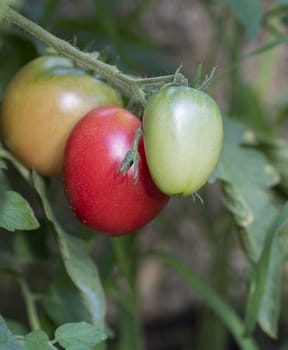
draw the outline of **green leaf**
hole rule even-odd
[[[261,150],[263,150],[272,163],[279,173],[281,178],[280,185],[287,195],[288,193],[288,166],[287,168],[288,160],[288,141],[284,139],[279,139],[274,140],[257,140],[257,144],[258,143]]]
[[[241,238],[245,249],[249,259],[256,262],[261,255],[265,239],[265,234],[276,217],[278,210],[270,195],[268,189],[279,182],[279,175],[263,154],[254,149],[241,147],[241,143],[254,137],[252,133],[237,123],[228,118],[224,118],[224,132],[225,138],[221,158],[213,177],[221,181],[223,190],[223,200],[225,205],[234,215],[237,223],[241,229]]]
[[[269,247],[267,257],[263,258],[267,251],[267,244],[273,223],[277,217],[279,210],[270,195],[269,188],[279,182],[279,175],[261,152],[254,149],[241,147],[241,143],[249,140],[250,145],[255,139],[255,135],[231,120],[225,118],[225,139],[223,151],[217,170],[214,176],[223,182],[223,200],[225,205],[234,215],[237,223],[241,229],[240,235],[247,255],[250,261],[260,264],[259,271],[251,276],[250,295],[254,291],[248,299],[245,330],[249,335],[258,320],[261,327],[269,336],[275,336],[277,332],[277,325],[279,314],[282,260],[284,254],[278,241],[273,242],[272,254]]]
[[[281,254],[281,247],[279,246],[280,242],[276,240],[272,247],[271,258],[267,275],[266,285],[262,299],[258,317],[259,324],[263,331],[271,337],[276,339],[278,332],[278,328],[280,313],[281,300],[282,282],[282,278],[284,254]]]
[[[263,250],[259,261],[254,268],[250,286],[245,318],[245,333],[250,335],[253,331],[255,326],[260,312],[261,325],[267,333],[274,337],[277,335],[277,327],[276,323],[279,316],[279,292],[281,279],[279,276],[279,271],[281,271],[283,261],[281,258],[281,250],[279,245],[278,234],[284,229],[288,231],[288,201],[269,229],[266,238]],[[276,268],[276,279],[275,276],[275,266]],[[278,284],[273,286],[273,284],[278,282]],[[276,304],[275,301],[275,297],[277,297]],[[261,313],[260,311],[261,305],[262,306]]]
[[[11,333],[6,324],[5,321],[1,315],[0,316],[0,349],[11,350],[25,350],[24,346],[20,343],[18,341],[15,336]]]
[[[70,345],[70,346],[65,349],[67,350],[92,350],[91,347],[87,347],[86,345],[81,345],[78,344],[74,345]]]
[[[81,298],[79,293],[71,288],[59,288],[53,287],[50,293],[46,296],[44,300],[44,304],[45,310],[49,317],[58,325],[70,322],[87,321],[87,323],[90,319],[89,314],[84,306]]]
[[[260,28],[261,20],[261,4],[260,0],[224,0],[227,6],[229,6],[238,20],[243,24],[247,32],[248,40],[254,39],[258,32]]]
[[[58,237],[65,266],[68,274],[80,291],[91,316],[93,323],[98,324],[104,327],[105,303],[104,294],[96,266],[89,256],[82,241],[74,237],[70,236],[63,231],[57,228]]]
[[[280,45],[284,44],[288,42],[288,36],[286,35],[287,36],[282,36],[276,39],[270,41],[259,48],[250,52],[249,52],[242,57],[243,58],[247,58],[249,57],[258,55],[270,50]]]
[[[158,252],[151,255],[175,270],[178,276],[182,278],[204,301],[207,306],[211,308],[222,321],[234,337],[239,346],[240,349],[245,350],[257,350],[258,348],[252,339],[244,336],[244,329],[243,324],[230,305],[225,302],[211,287],[196,274],[189,267],[174,256],[168,253],[158,253]]]
[[[105,329],[105,309],[106,309],[104,292],[99,277],[98,271],[95,264],[90,257],[83,243],[83,241],[78,238],[67,234],[57,222],[50,205],[45,194],[45,187],[43,179],[35,173],[33,173],[32,177],[35,188],[40,196],[46,217],[52,224],[58,236],[59,245],[61,250],[62,258],[67,272],[73,282],[79,290],[89,313],[92,321],[95,324],[101,329]]]
[[[58,342],[62,346],[66,349],[79,349],[87,347],[89,349],[93,347],[107,339],[107,333],[101,330],[94,325],[89,324],[85,322],[80,322],[78,323],[69,323],[59,327],[55,333],[55,337]]]
[[[27,334],[28,332],[27,328],[24,325],[13,319],[7,319],[6,317],[6,321],[5,319],[8,328],[10,329],[13,334],[22,335]]]
[[[34,214],[32,209],[29,204],[19,193],[12,191],[5,191],[4,195],[1,199],[0,212],[0,227],[4,228],[10,231],[21,230],[32,230],[38,228],[39,224]]]
[[[53,350],[58,349],[49,343],[49,339],[46,333],[41,330],[35,330],[24,337],[24,342],[26,350]]]

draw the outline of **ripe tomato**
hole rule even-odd
[[[3,138],[9,149],[22,163],[44,175],[57,175],[61,173],[64,148],[68,135],[77,121],[90,110],[96,107],[104,105],[122,105],[121,98],[113,88],[91,76],[80,69],[75,68],[69,59],[62,57],[51,55],[35,59],[22,68],[16,75],[8,87],[3,102],[1,124]]]
[[[72,208],[80,220],[91,228],[112,235],[121,235],[134,230],[144,225],[155,217],[166,204],[169,198],[158,190],[150,176],[145,157],[144,150],[143,137],[139,139],[138,149],[140,157],[139,164],[139,178],[137,182],[134,181],[134,166],[131,167],[125,176],[118,170],[121,163],[132,144],[135,134],[141,123],[135,115],[120,107],[101,107],[91,111],[78,122],[72,131],[67,142],[64,155],[64,165],[63,174],[64,186],[67,196]]]
[[[153,95],[148,102],[144,112],[143,121],[145,152],[149,169],[152,177],[161,191],[169,195],[190,195],[204,185],[213,171],[219,159],[223,140],[223,130],[221,113],[215,101],[204,92],[187,87],[177,86],[168,86]]]

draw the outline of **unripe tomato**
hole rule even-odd
[[[150,175],[146,162],[144,150],[143,137],[139,140],[138,149],[140,157],[139,164],[139,178],[137,182],[134,181],[134,166],[131,167],[125,176],[119,172],[119,166],[132,145],[135,134],[141,123],[137,117],[125,109],[118,107],[101,107],[91,111],[79,121],[73,129],[68,139],[65,150],[63,174],[64,186],[68,199],[74,212],[83,223],[95,230],[111,235],[121,235],[137,229],[144,225],[155,217],[166,204],[169,198],[156,187]]]
[[[80,69],[74,67],[72,62],[68,58],[50,55],[38,58],[25,65],[14,77],[8,87],[3,101],[1,121],[2,136],[6,144],[11,151],[22,163],[44,175],[57,175],[61,173],[64,148],[68,136],[73,127],[80,118],[90,110],[96,107],[104,105],[122,105],[121,99],[117,92],[107,84],[91,76]]]
[[[204,92],[187,87],[179,86],[170,86],[162,89],[150,98],[145,109],[143,118],[144,140],[147,163],[152,177],[161,191],[169,195],[189,195],[195,192],[204,185],[213,171],[219,159],[223,140],[223,130],[221,113],[215,101]]]

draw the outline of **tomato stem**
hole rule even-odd
[[[176,85],[182,85],[186,84],[186,79],[184,75],[178,71],[177,71],[173,74],[165,76],[160,76],[144,78],[136,78],[136,83],[142,86],[153,85],[163,85],[169,83],[173,83]]]
[[[140,158],[138,150],[138,146],[139,140],[142,134],[143,134],[143,130],[142,127],[139,127],[136,132],[135,135],[131,148],[127,153],[125,157],[121,163],[119,167],[119,172],[120,172],[125,176],[133,164],[134,166],[134,181],[137,182],[139,177],[139,158]]]
[[[121,73],[117,67],[104,62],[96,58],[93,54],[81,51],[66,41],[55,36],[34,22],[25,17],[7,5],[5,5],[4,18],[10,23],[12,23],[36,37],[50,47],[54,48],[57,52],[71,59],[81,66],[85,66],[90,70],[99,74],[106,80],[121,90],[122,93],[127,96],[131,96],[141,103],[142,107],[146,105],[146,95],[142,87],[149,85],[159,85],[171,82],[171,83],[182,84],[185,78],[178,70],[172,75],[162,76],[154,78],[136,78],[126,74]]]

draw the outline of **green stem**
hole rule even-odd
[[[132,285],[131,270],[129,262],[127,257],[127,253],[125,252],[125,248],[124,246],[126,237],[120,237],[116,238],[112,237],[110,241],[114,252],[118,267],[119,267],[120,271],[120,272],[124,277],[125,278],[128,285],[131,293],[133,288]]]
[[[136,182],[138,181],[139,173],[139,157],[138,146],[139,140],[143,133],[143,131],[142,127],[139,127],[136,132],[133,141],[131,148],[127,153],[125,157],[121,163],[119,167],[119,171],[125,176],[131,167],[133,164],[134,166],[134,181]]]
[[[31,291],[26,281],[23,276],[22,276],[18,278],[24,300],[26,305],[29,322],[32,330],[34,330],[41,329],[40,322],[37,313],[36,305],[35,304],[35,300]]]
[[[205,304],[211,308],[231,333],[238,344],[241,350],[258,350],[258,346],[252,338],[244,336],[244,325],[232,308],[207,284],[185,264],[183,263],[175,257],[167,253],[156,252],[150,255],[156,258],[174,269],[181,278],[204,300]]]
[[[11,162],[16,169],[18,170],[22,177],[28,181],[29,183],[31,176],[30,177],[31,172],[28,169],[21,164],[17,159],[13,157],[11,153],[4,149],[0,142],[0,159],[5,159]]]
[[[19,13],[8,6],[7,5],[4,12],[5,14],[5,19],[10,23],[12,23],[36,37],[47,45],[54,48],[59,53],[71,59],[81,66],[85,66],[90,70],[96,72],[112,84],[120,88],[124,95],[132,96],[144,106],[146,105],[146,95],[142,88],[142,86],[153,83],[160,84],[169,82],[179,84],[183,81],[183,76],[181,73],[177,72],[173,75],[164,76],[150,79],[151,78],[143,79],[135,78],[120,72],[117,67],[108,64],[99,60],[89,53],[83,52],[79,50],[67,42],[55,36],[37,24],[23,16]]]
[[[137,294],[137,289],[134,277],[138,275],[132,272],[137,262],[129,260],[131,257],[131,249],[130,245],[131,241],[130,237],[120,237],[118,238],[112,238],[111,242],[121,274],[126,281],[128,289],[127,291],[123,290],[118,291],[115,296],[119,306],[119,319],[121,319],[121,323],[119,325],[120,336],[119,349],[122,350],[130,349],[137,350],[144,350],[145,346],[144,335],[139,312],[139,308]]]
[[[134,80],[125,75],[121,74],[119,70],[116,67],[96,59],[88,53],[83,52],[77,49],[66,41],[55,36],[37,24],[23,16],[21,14],[7,6],[5,13],[5,17],[9,22],[13,23],[39,39],[47,45],[53,47],[58,52],[68,57],[81,65],[85,64],[87,68],[100,74],[104,78],[110,81],[112,80],[114,84],[122,87],[137,97],[142,104],[145,104],[145,97],[139,87],[135,86]]]
[[[143,86],[150,85],[162,85],[168,83],[170,83],[174,81],[175,77],[175,74],[171,74],[173,75],[161,76],[157,77],[141,78],[136,78],[137,85],[138,84]],[[181,78],[181,74],[179,75],[178,73],[177,77],[178,75],[177,81],[174,83],[178,84],[182,83]],[[184,81],[185,77],[183,76],[182,75],[183,80],[183,84],[186,82]]]

